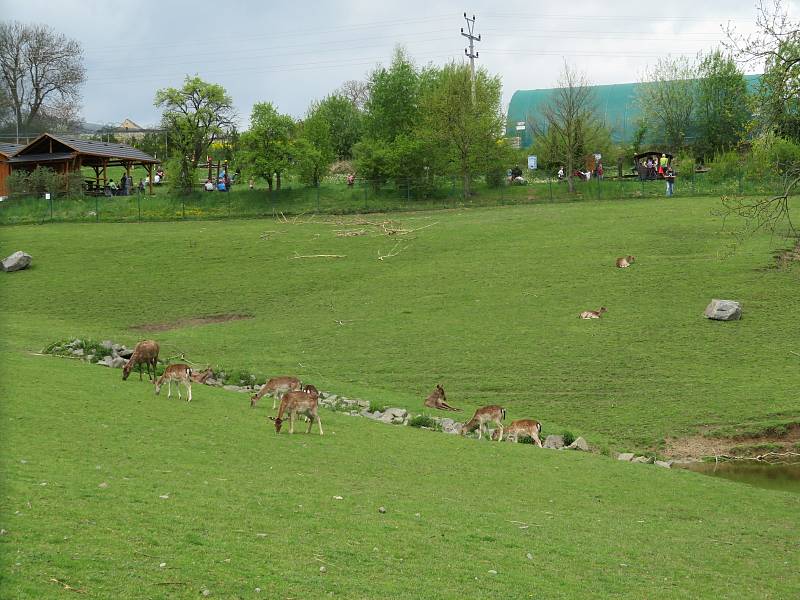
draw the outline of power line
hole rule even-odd
[[[467,24],[467,33],[464,32],[464,28],[461,28],[461,35],[469,39],[469,51],[465,48],[464,53],[470,58],[471,74],[471,99],[473,106],[475,103],[475,66],[474,61],[480,54],[474,50],[474,41],[481,41],[481,35],[475,36],[474,31],[476,16],[473,14],[471,19],[467,17],[466,11],[463,16]]]

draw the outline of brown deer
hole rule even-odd
[[[529,419],[514,420],[513,422],[503,430],[509,440],[518,441],[519,435],[528,435],[541,449],[542,445],[539,437],[542,427],[538,421]],[[492,436],[492,440],[497,440],[498,436],[499,430],[495,430]]]
[[[617,268],[626,268],[635,262],[635,256],[629,256],[617,258],[615,263]]]
[[[175,380],[179,399],[182,399],[180,388],[181,383],[186,387],[188,394],[187,402],[191,402],[192,398],[191,386],[192,378],[192,370],[187,364],[174,364],[166,367],[161,377],[154,381],[155,390],[155,394],[159,395],[164,382],[168,383],[168,398],[171,398],[171,383]]]
[[[476,410],[472,419],[462,425],[461,430],[461,435],[465,435],[477,429],[478,431],[478,439],[482,438],[483,427],[489,423],[495,423],[500,428],[499,441],[502,441],[503,433],[503,429],[502,420],[505,419],[506,413],[505,409],[497,405],[491,405],[480,408]]]
[[[424,403],[425,407],[441,410],[460,411],[462,410],[451,406],[446,402],[446,396],[443,387],[438,383],[434,390],[427,398]]]
[[[290,422],[290,428],[289,433],[293,435],[293,428],[296,415],[304,415],[309,418],[306,434],[310,433],[313,424],[316,419],[318,425],[320,435],[324,435],[318,413],[318,404],[316,396],[301,390],[287,392],[283,396],[278,411],[277,417],[269,417],[274,421],[276,433],[280,433],[281,427],[284,420],[284,415],[288,414]]]
[[[579,318],[584,319],[599,319],[603,313],[606,313],[608,309],[605,307],[601,307],[596,311],[584,311],[580,313]]]
[[[191,377],[193,381],[201,384],[205,384],[209,378],[213,377],[213,371],[211,367],[209,367],[204,370],[200,372],[196,372],[192,371]]]
[[[310,384],[303,386],[302,391],[318,399],[319,397],[319,391],[314,385]]]
[[[277,398],[280,394],[293,391],[297,391],[301,389],[301,383],[299,379],[295,377],[284,376],[280,377],[274,377],[262,386],[258,393],[251,397],[251,407],[255,407],[258,400],[265,395],[269,394],[273,394],[273,409],[276,409],[276,402]]]
[[[159,347],[158,343],[152,340],[144,340],[137,343],[132,354],[127,362],[123,367],[123,374],[122,379],[126,381],[130,373],[135,366],[139,365],[140,381],[142,380],[142,364],[146,364],[149,378],[155,381],[156,373],[156,366],[158,361]],[[152,367],[152,377],[150,373],[151,366]]]

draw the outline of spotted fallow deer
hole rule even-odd
[[[446,401],[446,396],[443,387],[439,383],[434,390],[427,398],[424,403],[426,407],[440,410],[457,411],[461,411],[461,409],[450,406]]]
[[[295,377],[283,376],[281,377],[274,377],[265,383],[257,393],[251,397],[251,407],[255,407],[259,399],[265,395],[269,394],[273,394],[273,411],[276,407],[276,402],[278,397],[282,394],[288,392],[301,390],[301,383],[299,379]]]
[[[180,388],[181,383],[187,388],[188,397],[187,402],[191,402],[192,398],[191,384],[192,382],[192,370],[187,364],[174,364],[166,367],[162,376],[154,381],[155,390],[155,394],[159,395],[164,382],[168,383],[168,398],[171,398],[171,383],[175,380],[179,399],[182,399]]]
[[[584,319],[599,319],[603,313],[606,313],[608,309],[605,307],[601,307],[596,311],[584,311],[580,313],[579,318]]]
[[[472,419],[462,425],[461,430],[461,435],[465,435],[477,429],[478,431],[478,439],[482,439],[482,433],[485,426],[489,423],[494,423],[500,428],[499,441],[502,441],[503,433],[503,429],[502,421],[505,417],[506,413],[505,409],[497,405],[491,405],[477,409]]]
[[[319,429],[319,434],[323,435],[321,423],[318,413],[318,403],[316,395],[299,390],[285,393],[282,398],[278,411],[278,416],[269,418],[274,421],[276,433],[280,433],[281,427],[287,413],[289,418],[290,424],[289,434],[293,434],[293,428],[296,415],[303,415],[309,418],[306,434],[310,433],[313,424],[316,419]]]
[[[513,422],[503,430],[509,440],[518,441],[519,435],[524,435],[530,437],[541,449],[542,445],[539,437],[542,427],[538,421],[529,419],[514,420]],[[492,440],[497,440],[499,430],[495,430],[492,436]]]
[[[625,257],[621,257],[616,259],[616,268],[626,268],[635,262],[635,257],[629,255]]]
[[[146,364],[149,378],[155,381],[156,373],[156,366],[158,361],[159,347],[158,343],[152,340],[144,340],[137,343],[132,354],[127,362],[123,367],[123,372],[122,379],[126,380],[135,366],[139,365],[140,381],[142,380],[142,365]],[[152,376],[150,372],[152,366]]]

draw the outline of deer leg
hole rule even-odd
[[[272,394],[273,400],[273,410],[275,410],[276,406],[277,395],[277,391]]]
[[[168,399],[171,398],[171,381],[172,380],[168,379]]]
[[[320,436],[321,435],[323,435],[323,432],[321,424],[321,420],[319,416],[319,414],[316,415],[316,419],[319,429]]]
[[[498,422],[499,430],[500,432],[499,436],[498,441],[502,442],[503,437],[504,429],[501,423]]]
[[[176,387],[178,394],[179,400],[182,400],[182,397],[180,389],[180,381],[176,381]]]
[[[478,440],[481,440],[482,438],[482,433],[483,425],[481,422],[478,427]]]
[[[187,380],[186,384],[188,395],[188,402],[191,402],[192,397],[191,388],[191,382]]]
[[[314,421],[314,417],[312,416],[311,418],[307,418],[308,425],[307,428],[306,434],[309,434],[312,428],[313,423]]]
[[[537,433],[535,431],[531,437],[533,437],[532,438],[538,446],[538,447],[542,448],[543,447],[539,437]]]
[[[290,434],[293,434],[294,418],[295,417],[294,412],[290,412],[289,417],[290,415]]]
[[[142,363],[140,362],[138,366],[139,368],[140,377],[140,381],[142,381]]]

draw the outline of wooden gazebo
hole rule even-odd
[[[0,143],[0,196],[4,196],[8,193],[4,182],[6,178],[10,173],[11,168],[7,161],[25,146],[8,143]]]
[[[4,161],[10,172],[19,169],[30,171],[41,165],[49,167],[60,173],[68,174],[76,171],[80,172],[83,167],[91,167],[94,172],[94,179],[99,189],[101,178],[104,188],[108,182],[107,167],[112,166],[123,166],[129,177],[132,167],[143,166],[148,173],[149,193],[153,194],[153,169],[160,161],[140,150],[124,144],[112,143],[44,133],[25,146],[17,150]],[[4,187],[5,176],[0,168],[0,190]]]

